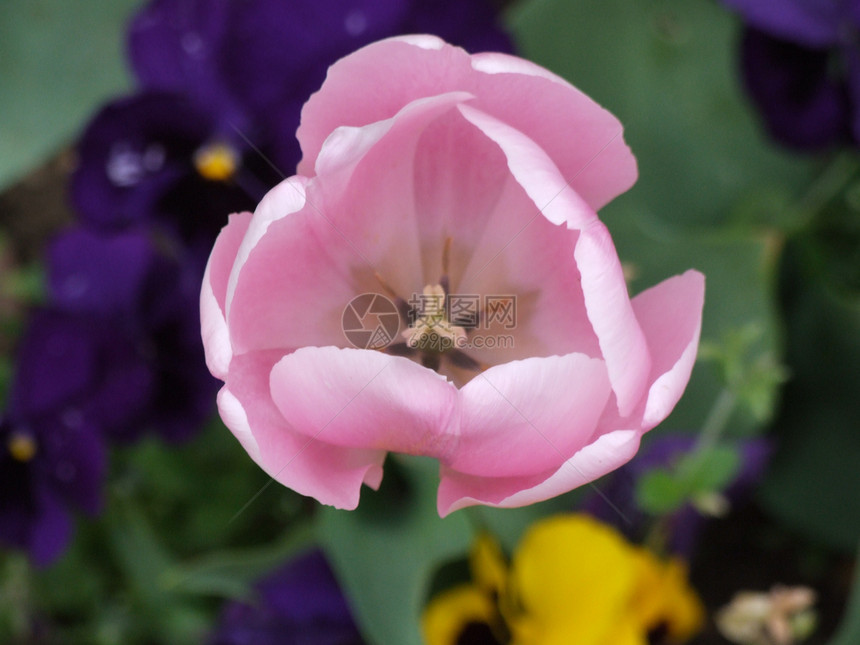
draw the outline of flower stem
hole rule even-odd
[[[737,402],[737,395],[728,388],[723,388],[721,392],[708,414],[692,452],[706,452],[716,445],[727,427],[732,413]]]

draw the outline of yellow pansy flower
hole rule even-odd
[[[585,515],[567,514],[541,519],[526,532],[508,566],[499,546],[489,536],[481,535],[473,546],[470,558],[473,583],[459,586],[434,598],[424,615],[424,632],[427,645],[467,645],[471,643],[512,645],[649,645],[649,636],[659,632],[663,643],[683,643],[700,629],[704,614],[701,602],[688,583],[685,564],[676,560],[661,560],[651,552],[628,543],[616,530]]]

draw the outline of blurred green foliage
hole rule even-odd
[[[0,188],[4,187],[76,137],[78,131],[101,102],[129,87],[125,64],[123,37],[126,20],[142,0],[112,0],[108,2],[69,2],[65,0],[4,0],[0,6],[0,112],[3,116],[0,134]]]

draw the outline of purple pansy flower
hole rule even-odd
[[[303,103],[321,85],[328,65],[352,50],[382,37],[413,31],[432,32],[469,49],[512,50],[510,39],[496,25],[494,12],[486,0],[327,0],[319,2],[272,0],[155,0],[144,7],[131,23],[128,45],[132,67],[140,82],[141,92],[109,104],[92,120],[79,145],[80,162],[72,181],[72,201],[86,224],[115,229],[145,220],[161,222],[187,240],[199,232],[212,241],[229,213],[252,209],[263,195],[282,178],[293,174],[301,154],[295,136]]]
[[[109,236],[82,229],[73,229],[56,238],[49,248],[49,285],[54,307],[78,316],[88,316],[98,321],[98,326],[110,332],[99,336],[102,341],[116,337],[117,350],[105,357],[100,366],[107,382],[106,391],[90,392],[87,402],[101,428],[113,437],[126,440],[136,438],[144,429],[153,428],[167,439],[182,439],[193,433],[212,412],[211,400],[217,385],[205,368],[197,323],[197,280],[201,270],[193,255],[186,252],[182,263],[168,256],[170,249],[157,249],[153,238],[137,230]],[[60,383],[66,377],[59,372],[54,378]]]
[[[267,577],[256,586],[254,599],[249,603],[232,602],[225,608],[216,632],[208,645],[279,645],[285,643],[296,645],[362,645],[362,641],[345,599],[323,555],[317,551],[312,551],[297,558]]]
[[[753,101],[761,112],[767,127],[773,137],[787,145],[803,149],[814,149],[841,142],[860,143],[860,5],[857,1],[825,0],[814,2],[802,0],[722,0],[739,12],[746,22],[741,48],[742,64],[745,85]]]
[[[71,183],[72,200],[83,223],[102,230],[117,231],[130,227],[154,224],[187,243],[209,244],[223,225],[228,213],[252,207],[258,195],[280,177],[233,131],[217,131],[213,114],[181,94],[156,91],[146,91],[114,101],[102,109],[86,129],[78,145],[79,164]]]
[[[655,439],[642,448],[640,455],[600,483],[600,494],[589,497],[582,509],[603,521],[613,525],[633,539],[639,541],[648,527],[648,516],[637,507],[635,496],[636,487],[640,478],[655,469],[672,467],[676,462],[694,449],[697,440],[694,435],[682,434],[666,434]],[[733,504],[742,500],[763,473],[771,453],[771,447],[768,441],[762,438],[741,441],[738,446],[741,462],[738,471],[724,493]],[[707,519],[689,503],[667,516],[667,546],[672,552],[688,558],[694,553],[699,536]]]
[[[73,534],[69,509],[75,507],[94,515],[100,508],[105,459],[99,429],[90,409],[82,405],[82,394],[92,392],[97,396],[104,383],[98,378],[96,364],[98,349],[108,331],[56,311],[41,310],[34,313],[19,347],[18,368],[5,412],[0,415],[0,542],[28,551],[32,560],[39,565],[49,564],[62,553]]]

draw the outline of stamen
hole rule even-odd
[[[428,352],[441,354],[460,346],[466,339],[466,329],[451,324],[447,317],[445,305],[446,295],[442,285],[426,285],[423,290],[420,310],[414,324],[402,334],[408,346]]]
[[[38,449],[36,441],[30,434],[22,432],[14,432],[9,437],[7,443],[7,447],[12,458],[20,462],[26,463],[33,459],[36,454]]]

